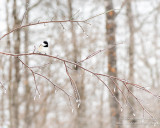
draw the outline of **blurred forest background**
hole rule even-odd
[[[15,57],[0,54],[0,128],[93,128],[145,128],[160,127],[159,122],[160,108],[159,101],[154,97],[145,91],[129,84],[123,84],[123,79],[126,83],[129,81],[144,87],[153,93],[159,95],[160,85],[160,0],[33,0],[0,0],[0,38],[4,34],[21,25],[53,20],[55,21],[62,20],[75,20],[80,21],[96,16],[86,22],[71,22],[42,24],[27,27],[17,30],[0,40],[0,52],[13,53],[17,54],[22,53],[31,53],[45,40],[49,42],[49,55],[55,56],[61,58],[72,61],[76,63],[84,59],[93,52],[109,48],[104,52],[102,52],[79,64],[92,72],[106,74],[120,78],[122,82],[108,77],[100,77],[110,88],[114,95],[113,97],[110,92],[100,79],[76,66],[69,64],[68,71],[75,81],[77,85],[81,101],[79,105],[75,100],[69,101],[67,95],[59,89],[54,87],[45,79],[36,75],[36,80],[41,96],[36,98],[35,86],[32,72],[27,68]],[[44,75],[54,83],[70,94],[74,95],[70,82],[65,69],[64,63],[58,60],[44,56],[36,56],[21,56],[20,58],[25,64],[30,66],[34,71]],[[97,15],[112,9],[118,9],[98,16]],[[153,119],[145,110],[145,109],[155,117]],[[128,102],[125,101],[124,96],[126,97]],[[115,96],[118,100],[115,100]]]

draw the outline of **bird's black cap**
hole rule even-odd
[[[46,45],[43,47],[48,47],[48,42],[46,41],[42,42]]]
[[[44,44],[48,44],[48,42],[46,41],[43,42]]]

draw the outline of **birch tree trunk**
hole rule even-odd
[[[107,33],[106,34],[108,45],[112,45],[116,43],[115,40],[115,31],[116,27],[115,20],[115,13],[114,11],[110,11],[110,12],[106,14],[106,29]],[[110,120],[111,128],[118,128],[122,127],[120,125],[116,125],[120,120],[119,121],[120,115],[120,110],[119,105],[110,93],[109,97],[110,109]],[[108,75],[115,76],[116,78],[117,74],[117,67],[116,63],[117,65],[116,51],[116,47],[115,47],[111,49],[109,49],[108,56]],[[119,96],[118,89],[114,87],[116,86],[114,84],[110,79],[108,82],[110,88],[114,94],[114,95],[119,101]],[[112,0],[106,0],[106,9],[107,11],[113,9],[113,5]]]

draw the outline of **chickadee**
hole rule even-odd
[[[40,46],[38,48],[38,52],[43,54],[47,54],[48,48],[48,42],[46,41],[44,41],[42,45],[41,43]]]

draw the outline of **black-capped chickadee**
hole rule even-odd
[[[48,50],[48,42],[46,41],[44,41],[42,45],[41,43],[38,48],[38,52],[43,54],[47,54]]]

